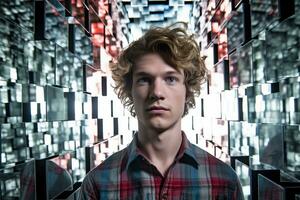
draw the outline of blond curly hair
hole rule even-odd
[[[186,101],[184,115],[188,113],[189,108],[195,107],[195,95],[200,95],[201,84],[206,80],[207,70],[204,62],[204,58],[200,56],[200,49],[195,40],[193,35],[189,35],[186,31],[187,27],[186,23],[178,22],[176,23],[164,28],[158,27],[151,28],[139,39],[133,42],[123,51],[122,51],[117,60],[117,63],[111,66],[112,77],[115,82],[114,89],[124,106],[128,107],[132,116],[136,115],[135,113],[132,95],[131,96],[133,66],[138,59],[147,54],[156,53],[161,56],[164,61],[178,71],[178,70],[182,69],[184,73],[186,90]]]

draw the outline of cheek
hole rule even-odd
[[[185,87],[177,91],[175,91],[173,92],[174,96],[172,97],[173,101],[174,101],[178,104],[183,106],[184,107],[186,100],[186,91]]]
[[[131,93],[133,100],[133,101],[135,105],[137,101],[138,103],[138,104],[142,102],[139,102],[146,98],[146,90],[140,89],[142,88],[136,89],[137,88],[133,89]]]
[[[135,90],[136,91],[132,91],[132,97],[134,109],[135,113],[137,117],[142,119],[143,117],[143,112],[145,105],[145,98],[143,94],[143,92]]]
[[[186,101],[187,91],[185,86],[183,86],[180,90],[175,93],[175,95],[176,93],[179,99],[183,99],[184,103]]]

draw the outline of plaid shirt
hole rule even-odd
[[[164,177],[151,163],[150,164],[142,153],[137,147],[137,137],[135,137],[129,146],[121,151],[112,155],[98,166],[88,173],[82,184],[79,199],[84,199],[120,200],[161,200],[170,199],[175,200],[179,199],[190,200],[243,200],[243,195],[239,181],[236,174],[232,168],[200,148],[190,143],[183,132],[183,138],[181,146],[173,164],[172,164]]]

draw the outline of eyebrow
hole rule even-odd
[[[139,71],[141,72],[134,72],[133,74],[137,76],[149,76],[150,75],[151,77],[151,74],[143,71]],[[170,75],[183,75],[181,73],[175,70],[176,71],[167,71],[163,74]]]

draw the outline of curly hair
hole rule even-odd
[[[164,28],[156,27],[150,29],[139,39],[131,43],[119,56],[116,64],[111,65],[112,77],[115,82],[114,89],[124,106],[129,108],[131,115],[135,116],[133,100],[131,93],[132,83],[132,72],[135,62],[144,55],[152,53],[156,53],[161,56],[164,61],[178,71],[182,69],[184,73],[186,91],[186,101],[184,115],[188,113],[189,108],[195,107],[195,95],[200,95],[201,84],[206,80],[207,70],[205,66],[204,59],[200,54],[200,49],[195,40],[193,35],[189,35],[186,31],[188,24],[181,22],[176,23]]]

